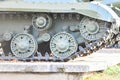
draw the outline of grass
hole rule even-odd
[[[95,73],[91,76],[87,77],[84,79],[82,80],[120,80],[120,64],[110,67],[104,71],[102,72],[97,72]]]

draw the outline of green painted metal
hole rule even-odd
[[[87,16],[102,20],[110,22],[112,22],[117,18],[118,18],[115,12],[114,11],[113,12],[111,8],[106,5],[105,5],[100,2],[86,2],[70,3],[46,3],[38,2],[40,3],[34,2],[35,3],[31,2],[27,2],[27,3],[21,0],[7,0],[5,1],[1,1],[0,4],[0,11],[10,11],[14,12],[12,11],[25,12],[41,12],[56,13],[77,13]]]

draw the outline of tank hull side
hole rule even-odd
[[[25,2],[19,1],[3,1],[5,2],[0,2],[0,11],[14,11],[14,12],[18,11],[21,12],[19,11],[24,12],[40,12],[55,13],[77,13],[87,16],[98,19],[110,22],[114,22],[118,17],[114,11],[106,5],[100,4],[102,3],[94,2],[89,2],[73,3],[62,3],[64,4],[58,3],[35,3],[29,2],[26,4]]]

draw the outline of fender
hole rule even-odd
[[[113,9],[108,6],[97,2],[90,2],[92,3],[87,3],[87,5],[78,11],[77,12],[84,15],[94,18],[102,20],[109,22],[115,22],[116,20],[120,20],[120,19],[116,13],[112,10]]]
[[[120,19],[119,18],[117,14],[108,6],[104,4],[101,3],[103,2],[95,2],[97,1],[90,2],[86,2],[70,3],[58,3],[50,2],[52,3],[47,2],[43,3],[44,2],[33,2],[35,3],[31,2],[27,2],[27,3],[21,0],[11,1],[13,0],[9,1],[10,0],[6,1],[1,1],[0,4],[0,9],[1,13],[3,11],[9,11],[7,12],[11,11],[14,12],[12,11],[27,12],[40,12],[55,13],[77,13],[87,16],[97,19],[98,19],[109,22],[117,22],[115,21]]]
[[[118,33],[120,33],[120,18],[116,12],[115,14],[115,11],[111,8],[110,7],[110,6],[105,5],[101,3],[95,2],[90,2],[92,3],[87,3],[87,7],[83,7],[85,8],[79,10],[78,12],[77,10],[77,13],[91,17],[97,19],[105,21],[110,22],[113,24],[112,28],[113,32],[117,34]]]

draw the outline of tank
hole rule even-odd
[[[0,55],[0,59],[5,60],[13,60],[15,59],[25,61],[33,60],[44,61],[66,61],[77,58],[78,57],[83,57],[91,54],[100,49],[113,44],[115,43],[119,43],[120,41],[120,10],[120,6],[118,5],[120,2],[119,0],[102,0],[50,0],[0,0],[0,39],[1,47],[3,51]]]

